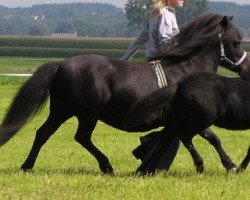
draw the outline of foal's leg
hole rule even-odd
[[[37,131],[35,139],[31,150],[27,158],[20,168],[24,171],[26,171],[32,169],[35,163],[37,157],[42,147],[47,141],[52,134],[59,128],[61,124],[69,118],[71,117],[67,115],[63,115],[62,113],[56,115],[52,113],[51,112],[48,118],[45,122]]]
[[[108,158],[92,143],[91,138],[92,133],[96,125],[97,121],[98,120],[92,120],[88,119],[78,118],[79,122],[79,123],[78,129],[75,136],[75,140],[79,143],[94,156],[97,160],[98,161],[100,170],[105,174],[109,173],[113,173],[113,169],[110,163]]]
[[[206,129],[199,134],[199,135],[208,141],[216,150],[220,157],[221,161],[223,165],[226,169],[228,171],[234,171],[238,168],[237,167],[230,158],[224,150],[218,137],[209,129]]]
[[[203,173],[204,169],[203,160],[195,148],[191,140],[191,138],[184,138],[186,139],[181,139],[182,142],[185,147],[187,148],[191,155],[193,159],[194,163],[196,167],[196,172],[199,173]]]

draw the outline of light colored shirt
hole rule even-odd
[[[143,26],[143,28],[139,35],[135,40],[128,48],[124,55],[120,58],[126,60],[127,60],[131,59],[138,49],[145,43],[147,43],[146,52],[146,58],[147,60],[151,60],[153,58],[163,55],[163,53],[161,49],[162,46],[169,42],[170,39],[174,36],[179,33],[179,30],[178,25],[176,20],[175,9],[171,7],[165,7],[162,11],[162,15],[161,15],[157,17],[150,17],[150,18],[147,23]]]

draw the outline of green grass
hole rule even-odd
[[[5,57],[0,57],[0,73],[33,73],[36,69],[38,67],[44,63],[52,61],[57,61],[64,60],[61,58],[44,58],[24,57],[13,57],[3,56]],[[221,74],[229,76],[237,76],[237,74],[222,67],[219,67],[218,72],[218,74]],[[141,58],[135,58],[134,61],[142,61],[145,59]]]
[[[212,199],[210,200],[223,199],[227,200],[236,199],[249,199],[250,195],[250,174],[248,168],[243,174],[232,174],[225,171],[215,150],[205,141],[198,136],[194,138],[194,144],[204,160],[205,168],[204,174],[198,175],[195,171],[191,157],[186,149],[182,145],[175,160],[168,173],[160,173],[151,177],[143,177],[135,175],[134,170],[139,166],[140,162],[133,157],[131,152],[139,143],[138,138],[142,133],[127,133],[108,126],[101,122],[99,122],[93,134],[93,141],[109,158],[114,168],[115,172],[115,176],[106,176],[101,174],[96,161],[87,151],[74,141],[74,136],[77,126],[77,121],[74,117],[63,124],[60,128],[50,139],[42,149],[39,155],[33,171],[28,173],[24,173],[19,170],[21,165],[27,157],[33,142],[36,131],[46,119],[48,115],[48,103],[44,110],[27,124],[19,133],[4,146],[0,148],[0,199],[34,199],[38,200],[51,199],[86,199],[90,200],[101,199],[110,200],[125,199],[123,200],[138,199],[148,200],[157,199],[161,200],[170,199],[188,199],[192,200],[205,199]],[[229,131],[213,127],[212,128],[220,138],[225,149],[237,165],[243,158],[249,145],[250,137],[249,131]],[[2,119],[15,93],[24,79],[12,79],[9,83],[7,78],[5,82],[0,83],[0,120]],[[33,62],[34,66],[29,66],[31,69],[42,63],[44,59],[36,61],[27,59],[28,63]],[[26,63],[24,65],[22,74],[26,71]]]
[[[63,60],[59,58],[40,58],[22,57],[11,57],[5,56],[7,57],[0,57],[0,73],[33,73],[36,69],[38,67],[44,63],[46,62],[53,61]]]
[[[93,141],[109,158],[115,170],[115,176],[106,176],[102,175],[94,158],[78,144],[74,141],[73,137],[77,127],[77,120],[73,118],[66,122],[52,137],[46,144],[39,155],[33,171],[29,173],[24,173],[19,170],[20,166],[25,159],[29,152],[35,136],[35,131],[42,125],[48,114],[48,106],[46,106],[43,112],[38,115],[21,130],[19,134],[12,139],[4,146],[0,148],[0,183],[1,187],[0,194],[0,199],[106,199],[110,200],[123,199],[144,199],[142,200],[160,199],[248,199],[250,195],[249,186],[249,181],[250,175],[249,170],[241,174],[229,174],[223,168],[215,151],[207,142],[197,136],[193,142],[204,159],[205,167],[205,172],[201,175],[196,174],[190,155],[185,148],[181,145],[178,155],[171,168],[168,173],[160,173],[151,177],[145,177],[137,176],[134,171],[140,162],[133,158],[131,152],[138,144],[138,136],[143,135],[138,133],[128,133],[117,130],[99,122],[93,134]],[[221,139],[226,150],[236,163],[240,163],[244,156],[249,143],[250,136],[248,131],[228,131],[214,127],[213,129]],[[0,118],[2,118],[5,111],[18,86],[0,85],[0,107],[1,113]]]

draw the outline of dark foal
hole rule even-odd
[[[103,173],[112,173],[113,169],[107,157],[95,146],[91,140],[92,133],[99,119],[109,125],[118,129],[125,130],[123,125],[124,117],[135,102],[158,89],[156,75],[151,65],[147,62],[138,62],[122,61],[117,59],[113,59],[98,55],[84,54],[85,55],[74,56],[66,59],[61,62],[48,63],[38,68],[31,78],[26,82],[18,92],[11,105],[0,127],[0,145],[4,144],[19,131],[31,116],[44,104],[46,99],[50,96],[50,112],[48,118],[38,130],[32,148],[28,157],[21,167],[25,171],[33,168],[37,157],[41,148],[46,142],[66,120],[74,116],[77,117],[79,124],[75,136],[75,140],[79,143],[97,159],[100,168]],[[231,18],[215,14],[208,14],[198,18],[186,26],[181,29],[180,34],[173,38],[172,45],[166,54],[162,58],[157,58],[160,62],[169,84],[175,83],[186,75],[198,71],[205,71],[213,73],[217,73],[218,65],[220,64],[234,71],[239,72],[241,76],[246,76],[248,69],[245,65],[245,53],[240,45],[241,37],[238,30],[231,22]],[[149,126],[139,127],[134,127],[133,131],[146,131],[157,127],[161,124],[157,123]]]
[[[161,122],[165,129],[165,133],[161,135],[161,141],[154,153],[153,160],[149,162],[156,162],[163,149],[167,147],[173,138],[178,137],[191,154],[195,164],[197,172],[203,172],[203,160],[196,150],[192,143],[192,139],[197,133],[211,143],[215,148],[219,154],[223,165],[227,170],[231,170],[242,171],[246,168],[250,160],[250,148],[247,155],[238,168],[234,164],[222,148],[220,140],[212,133],[202,131],[213,125],[232,130],[243,130],[250,129],[250,81],[239,78],[230,78],[203,72],[199,72],[191,75],[179,82],[170,86],[161,89],[144,98],[136,104],[130,111],[126,118],[126,124],[127,128],[132,129],[141,125],[154,123],[154,121]],[[147,170],[147,163],[145,162],[139,168],[141,172],[150,172],[154,173],[154,169]]]

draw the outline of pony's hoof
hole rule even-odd
[[[239,173],[241,173],[245,171],[245,169],[244,168],[238,167],[236,170],[237,175]]]
[[[103,174],[108,174],[113,175],[114,173],[114,171],[112,165],[109,163],[104,166],[99,166],[101,171],[102,171]]]
[[[227,171],[230,173],[237,173],[238,168],[236,167],[234,167],[230,169]]]
[[[24,164],[21,165],[21,170],[24,172],[31,172],[33,168],[33,165],[31,166],[24,163]]]
[[[28,173],[33,171],[32,168],[29,168],[21,167],[21,169],[23,172]]]
[[[145,169],[144,171],[141,167],[138,167],[135,172],[137,173],[135,174],[142,175],[146,175]]]
[[[144,169],[140,167],[138,169],[137,167],[136,173],[139,175],[145,176],[146,175],[151,176],[155,174],[157,172],[155,170],[145,169]]]
[[[204,171],[204,166],[202,165],[200,166],[196,166],[196,171],[198,174],[202,174]]]

